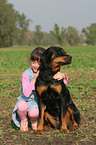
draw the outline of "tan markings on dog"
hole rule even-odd
[[[41,95],[43,91],[47,90],[48,86],[37,86],[37,90],[39,94],[40,95]]]
[[[39,118],[39,124],[37,130],[34,132],[39,133],[41,133],[43,129],[43,125],[44,123],[43,119],[44,115],[44,110],[45,112],[46,107],[43,103],[42,105],[42,111],[41,118]]]
[[[61,122],[62,120],[61,132],[67,132],[68,131],[67,128],[67,120],[69,123],[68,119],[69,117],[69,112],[67,111],[64,118],[63,117],[63,110],[61,110]]]
[[[47,121],[48,125],[49,126],[50,126],[49,121],[50,121],[53,126],[56,127],[58,127],[56,126],[60,123],[59,122],[55,120],[53,116],[52,116],[47,112],[45,112],[45,120]]]
[[[52,59],[53,59],[55,55],[53,54],[51,58]]]
[[[53,60],[53,62],[52,62],[52,71],[56,71],[59,67],[62,66],[62,64],[58,64],[58,62],[63,62],[64,63],[64,62],[66,63],[66,60],[65,60],[66,58],[68,58],[68,56],[64,56],[64,57],[58,57],[58,58],[56,58]],[[64,59],[65,58],[65,59]]]
[[[53,60],[53,63],[64,62],[65,62],[64,58],[68,58],[68,56],[64,56],[62,57],[58,57]]]
[[[52,71],[57,71],[58,70],[60,66],[59,67],[57,63],[52,63]]]
[[[72,109],[68,107],[68,109],[66,113],[64,119],[63,117],[63,113],[61,110],[61,122],[62,120],[61,132],[67,132],[67,125],[70,129],[71,130],[75,130],[78,126],[78,125],[74,119],[73,114],[73,113]],[[70,115],[72,119],[71,121],[70,119]]]
[[[62,88],[61,84],[57,85],[51,85],[50,88],[53,88],[56,92],[60,94]]]
[[[75,130],[78,126],[78,125],[74,119],[73,114],[73,113],[72,109],[68,107],[68,112],[70,113],[73,123],[73,124],[70,128],[71,130]]]
[[[68,56],[64,56],[63,58],[68,58]]]
[[[43,128],[45,130],[51,129],[51,125],[49,123],[48,125],[44,125]]]

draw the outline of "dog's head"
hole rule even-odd
[[[50,67],[52,70],[52,71],[56,71],[61,68],[60,67],[60,66],[70,64],[72,60],[72,56],[66,54],[66,53],[63,48],[59,47],[58,47],[52,46],[54,47],[49,47],[43,54],[43,56],[41,60],[41,65],[43,62],[43,65],[46,69]]]

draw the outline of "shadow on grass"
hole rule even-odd
[[[11,125],[13,129],[18,130],[20,128],[18,127],[17,127],[13,121],[12,119],[11,121]]]
[[[18,127],[17,127],[13,121],[12,119],[11,121],[11,125],[13,129],[18,130],[20,128]],[[28,127],[31,127],[31,123],[29,119],[28,120]]]

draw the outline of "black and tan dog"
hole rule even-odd
[[[56,74],[59,70],[60,72],[60,66],[70,64],[72,59],[72,57],[66,54],[66,52],[60,47],[49,47],[43,54],[41,61],[39,76],[37,78],[35,87],[38,98],[39,110],[39,124],[37,129],[36,132],[41,133],[43,129],[44,119],[48,122],[48,126],[50,124],[55,127],[61,126],[61,132],[67,132],[67,128],[72,129],[70,130],[75,130],[78,126],[80,122],[80,113],[76,106],[75,105],[72,100],[68,89],[64,83],[63,80],[59,80],[53,79],[54,74]]]

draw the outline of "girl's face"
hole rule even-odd
[[[37,72],[40,65],[37,61],[36,59],[35,61],[31,61],[31,66],[34,73],[36,73]]]

